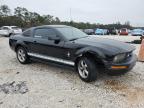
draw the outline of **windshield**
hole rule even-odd
[[[128,30],[124,29],[121,29],[122,32],[126,32]]]
[[[65,38],[69,40],[73,40],[81,38],[83,38],[89,36],[80,30],[76,28],[72,27],[66,27],[64,28],[56,28]]]
[[[96,32],[103,32],[103,29],[97,29]]]
[[[136,29],[132,31],[136,32],[143,32],[143,30],[139,29]]]
[[[16,27],[12,27],[12,29],[17,30],[21,28]]]

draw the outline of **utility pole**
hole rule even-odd
[[[72,22],[72,9],[70,7],[70,22]]]

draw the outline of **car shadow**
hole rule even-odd
[[[70,82],[70,83],[74,83],[74,85],[77,81],[77,83],[90,84],[95,85],[93,86],[98,85],[96,84],[100,82],[103,83],[107,80],[116,80],[123,79],[124,82],[126,80],[127,82],[127,78],[129,75],[129,73],[124,73],[126,74],[122,75],[117,76],[119,75],[113,76],[109,75],[106,73],[101,71],[98,75],[98,79],[95,81],[88,83],[85,82],[80,79],[77,72],[75,68],[70,66],[59,64],[51,62],[42,61],[32,60],[32,63],[35,64],[42,65],[46,68],[49,69],[56,71],[55,74],[59,74],[57,76],[62,78]],[[55,70],[60,70],[58,71]]]

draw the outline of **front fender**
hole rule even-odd
[[[24,47],[28,53],[28,49],[27,46],[23,41],[19,40],[18,40],[15,47],[15,52],[18,46],[20,46]]]
[[[77,51],[75,55],[78,57],[79,57],[86,53],[90,53],[95,55],[96,57],[101,58],[105,58],[104,52],[103,54],[99,49],[90,47],[85,47],[87,48],[83,48]]]

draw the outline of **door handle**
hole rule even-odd
[[[37,43],[37,41],[32,41],[35,43]]]

